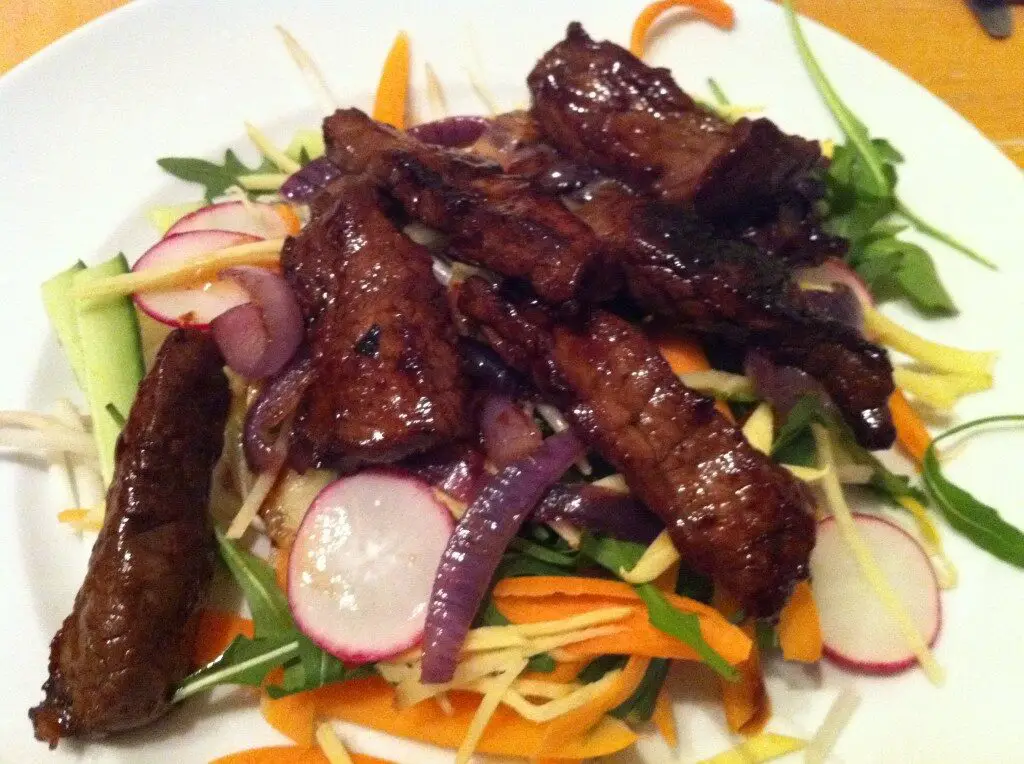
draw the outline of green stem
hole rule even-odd
[[[866,131],[835,91],[813,54],[799,24],[792,0],[783,0],[787,21],[795,42],[799,54],[810,75],[812,81],[825,102],[827,107],[849,141],[855,148],[869,170],[876,185],[877,196],[884,197],[891,194],[888,178]]]
[[[716,100],[719,106],[729,106],[730,102],[724,91],[714,78],[708,78],[708,86],[712,94]]]
[[[906,206],[902,200],[897,200],[896,212],[914,226],[916,230],[934,239],[943,243],[989,269],[994,271],[998,270],[997,265],[950,235],[936,228],[924,220]]]

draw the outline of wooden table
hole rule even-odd
[[[950,104],[972,122],[1020,166],[1024,168],[1024,6],[1014,8],[1017,35],[1006,41],[991,41],[978,26],[963,1],[954,0],[798,0],[800,10],[836,30],[895,65]],[[127,0],[2,0],[0,11],[0,74],[62,35],[93,18],[122,4]]]

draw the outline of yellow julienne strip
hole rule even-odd
[[[773,733],[762,733],[745,740],[728,750],[707,759],[702,760],[697,764],[760,764],[800,750],[806,746],[806,742],[800,739]]]
[[[176,265],[162,268],[153,268],[115,276],[74,286],[71,291],[72,298],[88,300],[127,296],[139,292],[153,291],[194,286],[215,278],[220,271],[239,265],[251,265],[270,268],[279,266],[284,239],[275,239],[236,245],[187,259]]]
[[[527,660],[523,658],[511,666],[495,681],[494,686],[485,693],[477,710],[456,753],[456,764],[467,764],[482,736],[484,731],[500,704],[502,699],[520,673],[526,668]]]
[[[680,556],[667,531],[662,531],[645,551],[632,570],[619,569],[619,576],[625,581],[632,584],[644,584],[655,580],[673,565],[680,560]]]
[[[316,726],[315,737],[317,744],[330,764],[353,764],[353,760],[338,737],[333,728],[328,722],[322,722]]]
[[[290,175],[301,169],[301,165],[286,155],[283,151],[273,144],[267,136],[255,126],[249,122],[245,122],[245,128],[248,136],[264,156],[276,165],[282,172]]]
[[[945,553],[941,537],[931,518],[923,505],[911,496],[903,496],[898,498],[898,502],[914,517],[924,546],[933,564],[939,584],[941,589],[950,589],[956,587],[958,580],[958,570]]]
[[[903,368],[896,368],[893,372],[893,379],[898,387],[930,407],[943,411],[951,410],[961,396],[990,389],[993,384],[992,374],[929,373]]]
[[[240,186],[247,191],[257,191],[274,192],[279,191],[284,182],[288,179],[289,175],[285,173],[252,173],[248,174],[239,175],[237,179]]]
[[[518,679],[514,686],[515,691],[527,697],[543,698],[549,700],[555,700],[570,695],[583,685],[572,683],[566,683],[532,679]]]
[[[807,745],[805,751],[805,764],[825,764],[828,756],[859,704],[861,698],[852,689],[846,688],[841,691],[827,713],[821,725]]]
[[[570,693],[542,704],[535,704],[526,699],[518,687],[519,681],[502,696],[502,702],[507,705],[523,718],[535,723],[545,723],[571,712],[585,705],[611,685],[617,681],[623,670],[618,669],[609,672],[602,678],[592,683],[572,688]],[[484,693],[493,686],[496,680],[487,678],[481,680],[466,688]]]
[[[742,428],[742,432],[752,447],[763,454],[770,454],[774,433],[773,415],[770,405],[766,402],[762,402],[750,415]]]
[[[893,618],[908,645],[918,659],[923,671],[933,684],[940,685],[944,680],[944,672],[935,659],[927,644],[911,619],[906,609],[884,575],[857,531],[856,525],[833,467],[832,445],[829,433],[823,426],[815,424],[812,428],[818,452],[820,465],[829,472],[820,480],[827,502],[844,540],[852,552],[863,575]]]
[[[971,375],[991,375],[994,364],[998,356],[997,352],[969,351],[929,341],[913,333],[871,308],[864,310],[865,334],[935,369],[951,373]]]

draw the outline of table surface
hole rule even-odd
[[[895,65],[944,100],[973,123],[1019,165],[1024,168],[1024,108],[1020,105],[1024,94],[1024,5],[1013,8],[1018,34],[1006,41],[992,41],[981,31],[964,2],[957,0],[856,0],[798,0],[801,11],[841,33]],[[123,4],[127,0],[3,0],[0,16],[3,43],[0,47],[0,74],[50,42],[95,17]]]

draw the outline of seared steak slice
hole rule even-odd
[[[455,347],[456,336],[442,288],[432,274],[432,260],[427,250],[404,236],[382,210],[380,195],[370,183],[357,178],[342,178],[327,190],[332,202],[297,236],[287,242],[281,259],[285,275],[295,289],[308,321],[312,374],[293,424],[292,446],[300,464],[323,463],[349,470],[361,464],[391,462],[458,438],[465,430],[466,388]]]
[[[751,208],[774,207],[776,197],[821,160],[817,143],[784,134],[767,119],[741,119],[732,125],[697,107],[673,80],[669,70],[650,67],[613,42],[594,42],[577,22],[569,25],[566,37],[543,56],[527,78],[533,100],[532,111],[546,140],[573,159],[672,203],[692,204],[699,214],[710,219],[722,219],[739,212],[749,216]]]
[[[29,712],[37,738],[55,746],[60,737],[96,738],[145,725],[167,712],[175,685],[188,674],[198,612],[213,571],[214,540],[207,510],[212,470],[221,452],[229,399],[228,385],[216,345],[210,335],[191,329],[178,329],[168,337],[141,386],[119,442],[113,483],[108,493],[105,520],[90,557],[88,570],[71,612],[52,641],[48,681],[44,684],[45,700]]]
[[[572,325],[555,322],[539,306],[513,305],[483,280],[474,277],[460,286],[459,309],[481,326],[484,335],[507,362],[529,372],[539,388],[560,405],[580,436],[623,474],[632,492],[664,522],[686,563],[714,580],[739,599],[749,615],[772,616],[782,605],[795,582],[807,576],[808,558],[814,542],[814,521],[808,496],[798,482],[766,456],[753,449],[736,427],[717,412],[711,400],[685,387],[645,335],[632,324],[600,310]]]
[[[586,220],[610,252],[616,253],[632,297],[649,312],[677,321],[687,329],[720,336],[744,346],[759,349],[777,363],[801,368],[821,382],[862,445],[871,448],[888,448],[895,436],[887,401],[893,390],[892,369],[886,353],[843,324],[816,316],[804,307],[800,291],[792,283],[784,263],[765,256],[743,243],[722,239],[691,213],[677,207],[642,201],[609,184],[576,213]]]

